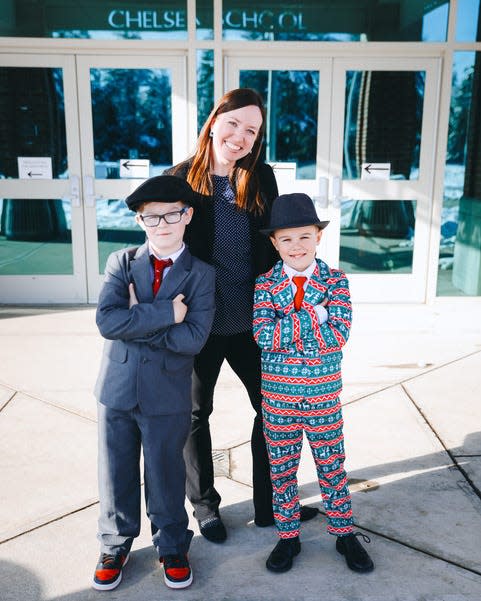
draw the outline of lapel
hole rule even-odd
[[[162,300],[171,299],[176,295],[179,288],[191,271],[192,257],[187,247],[187,245],[182,253],[173,264],[164,280],[163,280],[159,290],[154,300],[154,302],[158,299]]]
[[[192,258],[187,246],[171,268],[162,283],[158,293],[154,299],[152,290],[151,271],[150,259],[148,249],[148,243],[146,242],[138,249],[130,266],[131,275],[135,288],[137,298],[141,302],[155,302],[156,299],[162,299],[173,298],[175,292],[180,286],[189,273],[191,269]]]
[[[308,282],[304,296],[304,300],[309,304],[314,306],[315,305],[320,304],[325,297],[327,293],[328,288],[326,284],[326,279],[328,276],[328,270],[327,265],[322,261],[316,258],[316,266],[314,271]]]
[[[139,302],[152,302],[153,298],[150,265],[150,259],[148,249],[148,242],[146,242],[138,248],[130,264],[131,278],[135,287],[135,292]]]
[[[288,277],[283,268],[283,261],[279,261],[273,266],[272,273],[269,279],[271,280],[270,291],[276,310],[286,314],[291,310],[293,310],[293,295],[289,277]]]
[[[294,310],[293,301],[293,293],[291,284],[289,278],[283,268],[283,261],[278,261],[273,267],[271,276],[269,278],[271,281],[270,290],[275,308],[280,311],[286,314]],[[326,284],[326,280],[329,274],[327,265],[322,261],[316,258],[316,267],[311,277],[308,282],[304,297],[305,302],[313,306],[321,303],[327,293],[328,288]]]

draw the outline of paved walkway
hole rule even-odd
[[[369,550],[377,566],[373,573],[361,576],[348,571],[343,558],[335,552],[333,539],[326,533],[324,516],[303,525],[302,550],[291,573],[273,576],[263,565],[276,540],[274,528],[259,529],[252,524],[249,442],[252,412],[245,394],[233,373],[226,366],[216,394],[213,424],[217,483],[223,498],[222,513],[230,536],[224,545],[212,545],[198,535],[197,523],[190,555],[194,571],[194,585],[185,591],[169,591],[164,585],[150,541],[147,521],[136,543],[121,586],[111,593],[92,591],[89,584],[97,557],[96,413],[92,390],[99,364],[102,342],[96,330],[93,307],[49,308],[0,307],[0,600],[7,601],[86,601],[103,597],[116,600],[255,601],[367,600],[372,601],[452,601],[481,599],[481,303],[468,300],[454,304],[444,303],[434,306],[361,305],[355,308],[355,320],[344,363],[344,412],[349,474],[357,525],[372,538]],[[320,504],[312,460],[306,447],[301,463],[300,478],[304,503]]]

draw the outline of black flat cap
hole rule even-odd
[[[126,198],[125,202],[130,210],[135,211],[144,203],[153,202],[160,202],[171,203],[179,201],[191,206],[194,201],[194,193],[189,183],[185,180],[179,177],[171,175],[159,175],[151,178],[142,183],[139,187]]]
[[[263,233],[269,235],[276,230],[280,229],[301,227],[311,225],[316,225],[322,230],[328,225],[329,221],[319,221],[313,200],[307,194],[301,193],[292,193],[278,196],[273,202],[269,224],[267,228],[259,230]]]

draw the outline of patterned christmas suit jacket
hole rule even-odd
[[[256,279],[254,299],[253,331],[255,339],[262,351],[262,395],[284,402],[307,400],[317,402],[336,398],[342,389],[341,370],[342,348],[348,339],[351,325],[352,311],[348,281],[344,271],[332,269],[320,259],[316,259],[317,266],[308,282],[300,311],[295,311],[291,283],[283,268],[283,261],[277,262],[271,270]],[[314,306],[321,303],[327,297],[328,320],[320,325]]]

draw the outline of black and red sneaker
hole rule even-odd
[[[97,590],[112,590],[120,584],[122,577],[122,571],[129,558],[129,555],[120,554],[114,555],[102,553],[97,564],[92,584],[93,588]]]
[[[186,554],[173,554],[171,555],[165,555],[160,561],[164,569],[164,580],[166,585],[170,588],[177,589],[186,588],[192,583],[193,579],[192,571]]]

